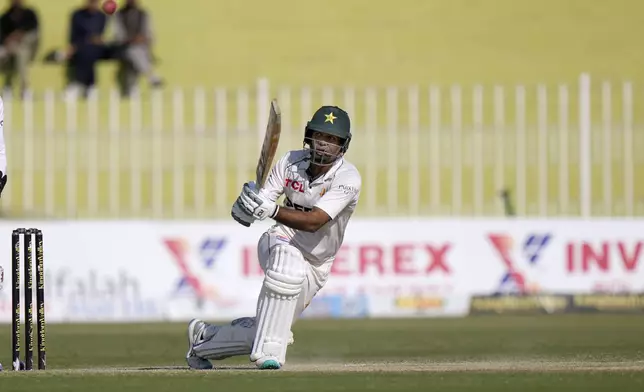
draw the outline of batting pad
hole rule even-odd
[[[297,303],[306,274],[306,264],[300,251],[290,245],[276,245],[271,249],[262,289],[259,296],[257,311],[257,330],[250,358],[252,362],[266,356],[272,356],[277,358],[281,364],[285,364],[286,349]]]

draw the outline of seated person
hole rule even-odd
[[[140,7],[137,0],[127,0],[124,7],[119,10],[115,15],[113,19],[114,23],[114,30],[115,44],[120,45],[122,60],[126,63],[125,78],[125,87],[128,93],[135,84],[138,75],[145,75],[150,83],[153,87],[158,87],[162,85],[162,81],[155,73],[153,69],[153,60],[151,50],[153,35],[151,27],[150,15]]]
[[[23,95],[28,88],[28,68],[29,64],[34,58],[38,47],[39,35],[39,21],[36,12],[23,4],[23,0],[10,0],[10,6],[6,12],[0,17],[0,68],[4,71],[6,76],[5,83],[5,90],[11,90],[15,74],[18,74],[21,92]]]
[[[116,51],[114,47],[104,43],[103,38],[108,17],[100,10],[100,0],[86,0],[86,5],[72,13],[69,34],[69,47],[67,51],[56,56],[58,60],[66,60],[70,62],[72,72],[69,89],[74,92],[82,88],[85,92],[96,85],[96,65],[97,61],[116,58]]]

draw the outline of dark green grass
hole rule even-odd
[[[143,391],[264,391],[296,392],[307,391],[479,391],[567,391],[641,391],[644,386],[644,374],[633,372],[576,374],[571,373],[529,374],[507,372],[497,373],[367,373],[339,374],[297,373],[261,373],[219,374],[212,372],[166,376],[159,374],[99,375],[98,376],[78,375],[62,377],[55,375],[50,375],[35,377],[15,377],[3,380],[7,384],[11,383],[11,391],[27,391],[31,392],[46,391]],[[0,377],[0,386],[4,384]]]
[[[294,327],[295,343],[289,350],[289,361],[343,362],[348,361],[366,362],[420,359],[426,361],[448,361],[520,358],[550,358],[558,360],[644,360],[644,317],[638,316],[571,315],[563,316],[488,317],[484,316],[461,319],[357,320],[300,320]],[[183,366],[186,347],[185,324],[160,324],[78,325],[49,325],[46,331],[49,369],[87,368],[97,366]],[[0,330],[0,341],[6,342],[6,351],[0,352],[0,359],[3,364],[9,364],[10,327]],[[222,363],[248,363],[247,358],[226,361]]]
[[[215,363],[223,367],[249,369],[202,372],[183,370],[186,345],[185,324],[91,325],[49,325],[47,329],[48,371],[25,374],[8,371],[0,374],[0,390],[5,391],[100,391],[104,390],[135,391],[192,391],[233,390],[328,391],[361,390],[382,391],[435,390],[534,391],[604,391],[613,388],[623,391],[644,391],[644,341],[641,337],[644,321],[642,316],[572,315],[566,316],[482,317],[455,319],[368,320],[300,320],[294,328],[296,343],[289,349],[288,366],[280,372],[262,372],[254,370],[246,356]],[[0,329],[0,341],[6,342],[6,351],[0,352],[0,358],[5,367],[9,366],[10,327]],[[343,364],[364,363],[364,367],[350,371],[339,367]],[[335,368],[316,370],[316,366],[326,366],[336,364]],[[127,372],[111,371],[110,368],[129,368]],[[600,366],[593,370],[579,369],[584,366]],[[449,364],[459,364],[460,368],[449,368]],[[395,367],[406,363],[404,370]],[[559,368],[557,363],[568,364]],[[155,372],[144,371],[156,368]]]

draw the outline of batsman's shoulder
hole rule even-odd
[[[361,184],[361,175],[359,171],[356,166],[349,162],[345,160],[342,165],[338,170],[336,177],[339,181],[341,183],[352,186],[360,190]]]
[[[291,164],[296,163],[308,158],[310,154],[307,150],[299,149],[301,150],[291,150],[285,153],[285,154],[282,159],[286,162]]]
[[[301,162],[305,161],[306,157],[307,157],[306,152],[299,150],[292,150],[287,152],[277,160],[271,172],[278,173],[283,173],[289,169],[287,168],[297,165]]]

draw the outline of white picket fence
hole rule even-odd
[[[509,189],[518,216],[635,216],[644,214],[644,156],[644,128],[635,122],[636,104],[634,83],[591,82],[590,75],[582,74],[576,82],[554,85],[482,86],[434,85],[375,88],[331,87],[316,88],[271,86],[264,78],[253,87],[176,89],[123,99],[114,92],[92,94],[88,100],[69,100],[52,91],[18,100],[5,95],[5,136],[8,145],[9,181],[1,203],[6,214],[59,218],[156,218],[208,219],[227,216],[242,182],[252,179],[268,113],[270,97],[277,96],[284,114],[280,152],[301,147],[304,124],[322,103],[343,106],[352,116],[354,137],[347,158],[356,164],[363,175],[363,188],[358,215],[422,215],[491,216],[505,214],[499,191]]]

